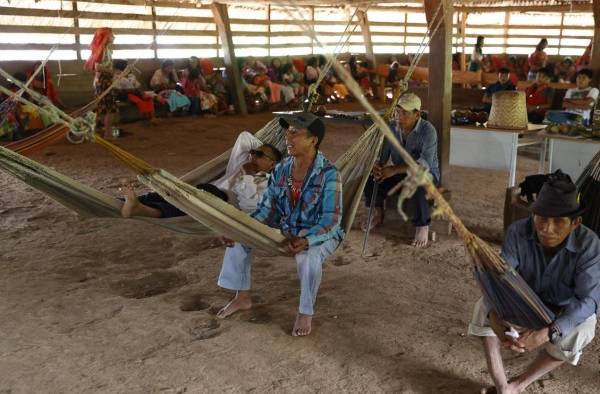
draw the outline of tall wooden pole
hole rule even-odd
[[[369,24],[368,20],[367,15],[363,10],[360,10],[356,13],[359,21],[363,37],[363,39],[366,51],[366,56],[370,64],[370,68],[374,69],[376,66],[376,59],[374,53]]]
[[[594,73],[594,80],[593,86],[598,86],[600,79],[600,0],[594,0],[593,5],[593,10],[595,25],[594,29],[594,33],[592,49],[591,61],[590,65],[592,70]]]
[[[234,104],[237,113],[244,115],[248,114],[244,96],[243,85],[241,79],[241,73],[236,60],[234,49],[227,8],[227,4],[212,3],[210,7],[214,17],[221,41],[222,48],[225,67],[233,94]]]
[[[430,40],[428,68],[429,72],[428,105],[429,119],[436,129],[438,134],[438,149],[440,162],[441,184],[447,183],[449,172],[450,142],[450,120],[452,92],[452,24],[453,8],[450,0],[424,0],[424,6],[428,24],[435,26],[440,17],[444,19],[436,33]],[[431,21],[440,2],[443,6],[437,16],[436,21]]]
[[[156,16],[155,1],[153,0],[151,3],[152,25],[153,36],[152,39],[152,46],[154,54],[154,58],[158,60],[157,43],[157,35],[156,20]]]
[[[74,24],[75,42],[77,49],[76,53],[77,59],[78,60],[82,60],[81,55],[81,45],[79,27],[79,22],[78,11],[77,2],[78,1],[74,0],[72,2],[72,7],[74,18]]]

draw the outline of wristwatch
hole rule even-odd
[[[549,328],[549,330],[548,334],[550,343],[555,344],[559,342],[562,337],[562,334],[559,329],[555,324],[551,324]]]

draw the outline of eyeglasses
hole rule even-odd
[[[275,162],[277,162],[277,160],[270,156],[266,153],[260,150],[255,149],[251,149],[249,153],[257,158],[259,158],[266,157]]]

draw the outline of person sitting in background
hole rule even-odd
[[[178,85],[179,79],[176,72],[174,68],[174,62],[169,59],[165,59],[162,63],[160,68],[156,70],[152,77],[150,81],[150,87],[157,93],[158,93],[164,90],[181,90],[181,87]]]
[[[536,73],[536,81],[530,86],[525,89],[527,108],[529,122],[534,123],[540,123],[544,120],[546,112],[551,106],[554,90],[549,86],[550,80],[550,72],[545,68],[540,68]]]
[[[242,70],[242,74],[245,80],[250,84],[264,88],[266,93],[269,97],[269,101],[272,105],[281,101],[281,85],[270,80],[270,79],[267,73],[268,69],[262,62],[249,56]]]
[[[0,138],[13,141],[26,137],[25,133],[37,131],[50,125],[50,121],[46,115],[35,107],[18,101],[12,97],[0,93]],[[25,83],[27,79],[26,75],[22,72],[18,72],[13,75],[14,80]],[[18,85],[11,83],[8,88],[13,92],[19,91]],[[33,101],[28,93],[23,93],[22,97],[28,100]]]
[[[531,54],[528,58],[529,71],[527,75],[527,80],[536,80],[536,75],[539,70],[546,67],[547,59],[547,55],[544,50],[548,47],[548,42],[546,38],[542,38],[536,47],[535,51]],[[551,74],[547,73],[548,77]]]
[[[302,84],[303,76],[301,73],[296,70],[295,66],[291,63],[286,63],[281,66],[281,74],[282,84],[287,85],[292,87],[295,96],[299,98],[304,95],[304,85]]]
[[[199,184],[197,188],[208,192],[235,206],[244,212],[249,214],[255,211],[258,203],[268,185],[268,174],[272,171],[276,164],[282,160],[282,155],[277,148],[269,144],[264,144],[249,132],[242,132],[238,137],[232,150],[225,175],[209,184]],[[157,193],[152,192],[137,197],[131,184],[123,188],[125,200],[121,208],[121,216],[128,218],[134,216],[140,216],[162,218],[185,216],[186,214],[165,200]]]
[[[389,69],[388,75],[386,79],[386,81],[394,86],[398,84],[401,79],[400,74],[399,76],[400,65],[398,61],[394,61],[394,62],[390,64]]]
[[[296,102],[296,97],[294,93],[294,88],[284,83],[282,79],[282,67],[280,59],[276,58],[273,58],[269,67],[267,73],[272,83],[275,83],[279,85],[281,90],[285,104],[294,103]]]
[[[192,115],[198,115],[202,113],[207,113],[213,115],[217,113],[218,107],[218,98],[213,94],[209,93],[205,82],[202,76],[201,76],[199,68],[191,68],[182,82],[183,83],[184,93],[190,101],[189,114]]]
[[[346,66],[348,70],[352,76],[361,86],[363,91],[366,96],[373,97],[373,92],[370,79],[369,72],[369,65],[366,61],[361,65],[357,60],[356,56],[351,56]]]
[[[564,111],[549,111],[547,114],[547,119],[554,123],[566,124],[571,123],[577,123],[576,119],[574,120],[572,115],[576,115],[581,116],[582,123],[586,126],[590,125],[592,118],[592,113],[598,99],[599,93],[598,89],[590,86],[593,76],[593,72],[588,69],[582,69],[577,74],[576,80],[577,88],[568,89],[562,103]]]
[[[319,71],[318,60],[315,56],[309,58],[306,64],[304,75],[305,82],[309,85],[314,83],[318,80],[320,69]]]
[[[38,73],[31,83],[30,87],[35,91],[49,98],[54,105],[60,109],[64,109],[64,106],[62,102],[59,97],[53,81],[52,76],[47,66],[44,66]],[[31,70],[27,74],[27,81],[31,78],[34,72],[41,66],[42,62],[36,62]]]
[[[174,62],[169,59],[165,59],[162,63],[160,68],[156,70],[150,81],[150,86],[158,95],[158,100],[162,103],[168,104],[169,110],[169,117],[173,114],[180,115],[188,112],[191,105],[190,100],[182,93],[184,88],[180,85],[178,76],[174,68]]]
[[[218,101],[217,107],[219,113],[225,112],[234,113],[233,98],[231,91],[225,80],[222,78],[221,73],[216,71],[213,63],[208,59],[201,59],[199,63],[201,74],[205,80],[208,91],[216,96]]]
[[[489,112],[491,108],[492,98],[493,94],[497,92],[504,91],[511,91],[515,90],[515,86],[510,79],[510,70],[505,67],[499,70],[498,75],[498,81],[488,86],[482,99],[482,101],[485,105],[485,111]]]
[[[589,69],[582,69],[577,73],[576,80],[577,87],[575,88],[568,89],[563,100],[563,106],[568,112],[582,115],[585,126],[589,125],[592,117],[591,116],[593,110],[597,102],[599,94],[599,89],[590,86],[593,78],[593,72]]]
[[[573,80],[576,74],[575,67],[571,58],[569,57],[564,57],[561,62],[555,64],[554,73],[558,83],[572,83]]]
[[[154,101],[154,96],[153,92],[145,92],[141,91],[139,82],[133,73],[129,72],[126,76],[121,76],[127,66],[127,61],[122,59],[113,60],[114,77],[114,81],[117,97],[121,100],[127,100],[135,105],[142,116],[152,125],[154,121],[155,110]]]

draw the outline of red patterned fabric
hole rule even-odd
[[[199,61],[199,65],[203,75],[210,75],[214,73],[214,66],[213,62],[207,59],[202,59]]]
[[[111,28],[105,28],[99,28],[95,33],[92,41],[90,47],[91,52],[90,56],[84,65],[84,69],[91,72],[95,72],[95,64],[101,62],[103,57],[105,48],[113,34]]]

